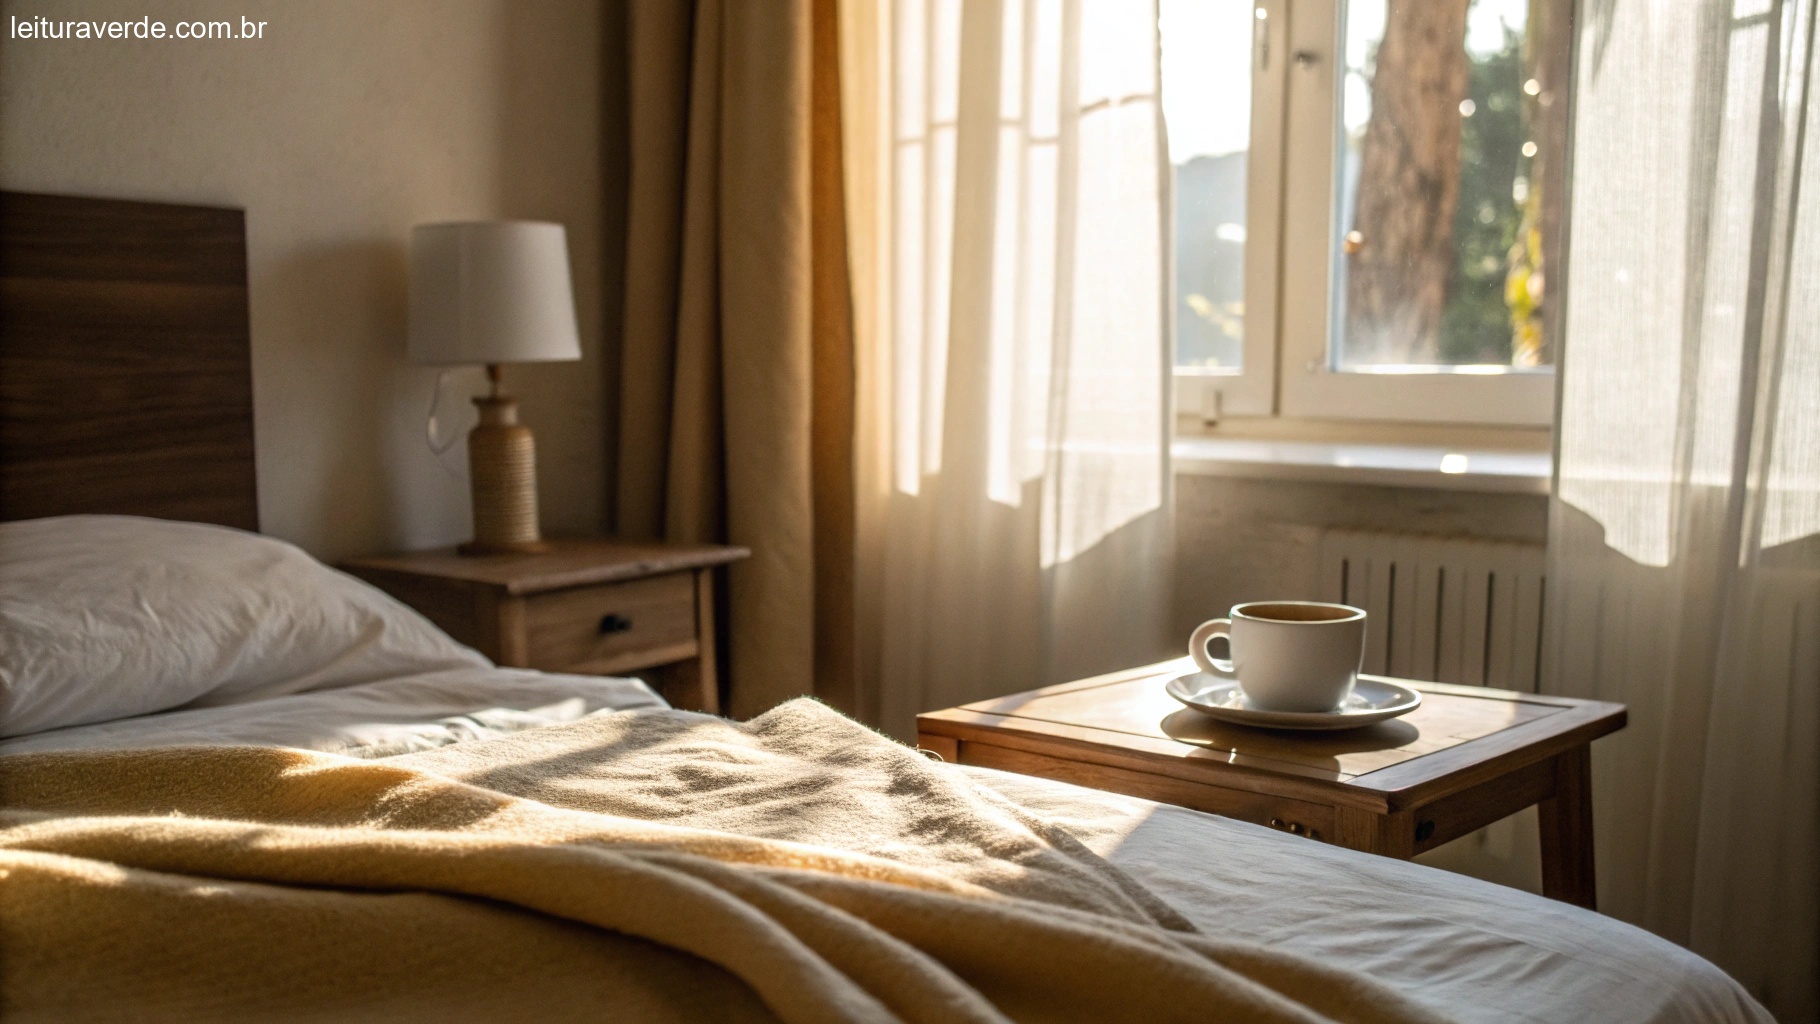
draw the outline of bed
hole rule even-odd
[[[672,710],[640,681],[497,669],[388,597],[257,531],[242,227],[238,211],[9,194],[0,200],[0,840],[0,1009],[63,1019],[289,1016],[502,1019],[1197,1019],[1713,1022],[1769,1019],[1725,974],[1681,948],[1589,911],[1407,862],[1361,855],[1237,821],[1038,779],[932,763],[816,706],[792,704],[744,726]],[[727,939],[783,921],[784,940]]]

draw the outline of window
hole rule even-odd
[[[1188,411],[1265,416],[1274,412],[1277,252],[1275,245],[1282,193],[1281,133],[1283,76],[1271,73],[1272,14],[1280,18],[1281,0],[1255,5],[1249,0],[1161,0],[1159,11],[1164,114],[1174,182],[1174,328],[1179,407]]]
[[[1547,326],[1547,271],[1559,262],[1570,0],[1162,0],[1160,15],[1165,116],[1174,175],[1174,320],[1179,408],[1185,413],[1547,426],[1552,419],[1553,373]]]

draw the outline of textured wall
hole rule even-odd
[[[604,522],[607,359],[603,355],[602,176],[602,30],[600,0],[385,0],[40,0],[4,4],[3,15],[77,19],[264,20],[262,40],[106,41],[0,39],[0,184],[8,189],[237,206],[247,209],[251,316],[261,514],[265,530],[330,558],[382,547],[452,542],[468,535],[467,482],[437,465],[424,444],[424,419],[436,373],[404,363],[406,240],[410,225],[428,220],[507,217],[556,220],[567,224],[583,341],[583,362],[514,369],[507,378],[538,438],[545,530],[586,531]],[[479,375],[461,370],[446,404],[465,432]],[[466,455],[458,447],[445,460],[462,469]]]

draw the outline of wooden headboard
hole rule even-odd
[[[131,514],[258,529],[253,430],[244,217],[240,210],[34,194],[0,192],[0,521],[77,513]]]

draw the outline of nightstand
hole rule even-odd
[[[716,634],[714,622],[714,568],[749,556],[749,549],[728,546],[637,543],[603,539],[549,540],[550,550],[534,554],[458,555],[453,548],[353,559],[340,567],[410,605],[457,640],[478,650],[500,665],[579,674],[620,675],[658,668],[663,696],[678,708],[718,713]]]

